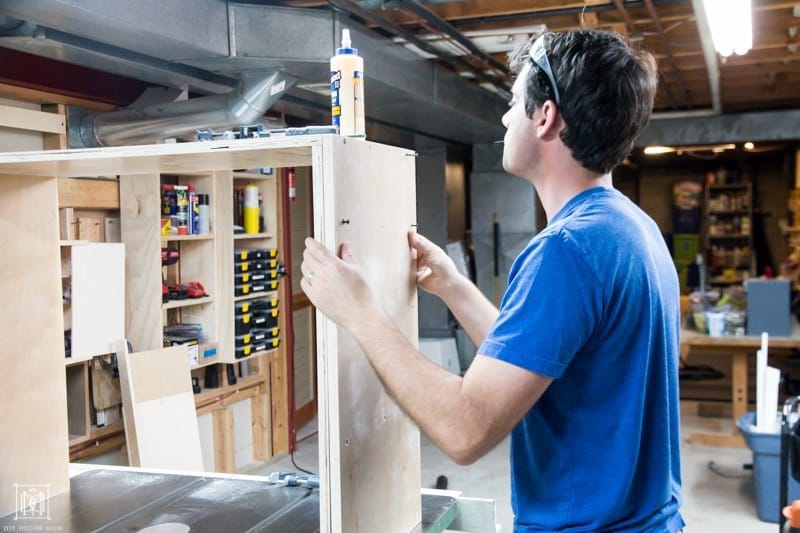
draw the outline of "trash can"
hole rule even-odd
[[[763,521],[778,523],[780,516],[780,508],[785,502],[779,505],[780,481],[782,475],[788,476],[788,502],[800,498],[800,484],[791,477],[788,472],[780,473],[780,455],[781,437],[780,433],[762,433],[755,430],[755,413],[749,412],[741,416],[737,422],[737,427],[742,434],[748,446],[753,451],[753,478],[755,485],[756,504],[758,518]]]

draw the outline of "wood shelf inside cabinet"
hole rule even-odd
[[[195,404],[198,408],[209,403],[220,400],[229,395],[243,389],[251,387],[267,380],[265,376],[256,374],[248,377],[238,379],[236,384],[232,385],[225,385],[217,388],[209,389],[204,389],[198,394],[194,394]]]
[[[84,358],[76,357],[75,358],[71,357],[65,357],[64,359],[66,367],[78,365],[83,364],[90,363],[93,357],[87,357],[89,358],[83,357]]]
[[[92,425],[88,435],[70,435],[69,447],[71,447],[94,440],[99,440],[107,436],[124,430],[123,425],[123,420],[120,419],[108,425],[101,427],[99,427]]]
[[[161,236],[161,241],[195,241],[212,240],[215,236],[212,234],[205,234],[201,235],[179,235]]]
[[[263,298],[267,297],[276,298],[278,295],[278,291],[269,291],[265,292],[261,292],[255,293],[234,297],[235,302],[259,298]]]
[[[239,358],[235,360],[235,363],[238,363],[246,361],[250,359],[264,355],[271,355],[279,349],[277,347],[272,349],[256,352],[245,357]]]
[[[255,239],[272,239],[273,235],[269,233],[263,233],[251,234],[243,233],[241,234],[234,234],[234,240]]]
[[[733,216],[738,215],[748,215],[751,213],[746,210],[709,210],[708,214],[714,216],[722,216],[729,215]]]
[[[718,239],[716,240],[735,239],[749,239],[751,235],[747,234],[736,234],[732,235],[709,235],[709,239],[713,240]]]
[[[210,296],[206,297],[198,298],[192,298],[181,300],[173,300],[162,304],[162,309],[174,309],[207,304],[213,302],[214,298]]]

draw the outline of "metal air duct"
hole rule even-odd
[[[266,75],[253,75],[244,77],[238,87],[227,94],[203,97],[165,104],[153,105],[140,109],[128,109],[106,113],[93,113],[85,116],[80,123],[80,140],[85,147],[113,146],[151,143],[165,138],[185,136],[194,133],[197,129],[220,128],[258,123],[266,111],[297,81],[294,77],[282,72],[272,72]]]

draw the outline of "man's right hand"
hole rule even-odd
[[[438,246],[412,229],[408,234],[409,245],[416,255],[417,261],[417,284],[424,290],[444,299],[446,293],[455,283],[461,277],[450,257]]]

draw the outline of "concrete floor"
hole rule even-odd
[[[692,431],[731,431],[731,420],[702,418],[684,414],[682,418],[682,459],[684,504],[682,510],[687,532],[708,533],[771,533],[778,530],[778,525],[759,521],[756,514],[755,499],[751,471],[742,470],[743,464],[752,462],[752,455],[749,449],[714,448],[691,445],[686,440]],[[460,467],[454,464],[423,435],[421,448],[422,464],[422,486],[433,487],[438,475],[445,474],[449,479],[449,489],[462,491],[465,496],[496,499],[498,532],[513,532],[513,518],[510,506],[509,471],[508,463],[509,443],[508,439],[472,466]],[[299,466],[317,472],[318,458],[318,445],[315,422],[300,429],[298,434],[299,444],[294,458]],[[295,470],[289,456],[251,473],[264,474],[277,470]],[[714,461],[717,471],[730,477],[724,477],[710,470],[708,461]]]

